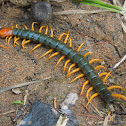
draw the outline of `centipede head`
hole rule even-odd
[[[0,37],[3,38],[10,36],[12,36],[12,28],[4,28],[0,30]]]

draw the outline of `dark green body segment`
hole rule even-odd
[[[54,49],[54,50],[59,52],[61,53],[70,59],[80,68],[81,68],[81,70],[85,75],[92,85],[96,91],[97,92],[98,92],[101,97],[102,98],[103,98],[105,102],[110,103],[114,101],[114,99],[111,93],[103,83],[102,79],[100,79],[97,73],[94,69],[89,63],[87,59],[82,55],[76,51],[74,50],[70,47],[63,43],[60,43],[60,41],[51,37],[46,36],[48,35],[43,34],[43,35],[39,33],[37,33],[33,31],[18,29],[13,29],[13,35],[19,37],[23,39],[29,39],[35,42],[38,42],[44,44],[44,45]]]

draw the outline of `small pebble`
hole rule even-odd
[[[50,20],[52,13],[52,9],[50,3],[45,1],[41,1],[37,3],[33,3],[31,9],[34,20],[40,23],[46,23]]]

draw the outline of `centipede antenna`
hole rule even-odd
[[[82,87],[81,90],[80,95],[82,95],[85,87],[89,82],[89,80],[88,80],[84,82]]]
[[[53,49],[51,49],[49,50],[40,57],[38,58],[40,59],[53,51]]]
[[[95,88],[91,87],[87,90],[86,96],[88,100],[89,98],[88,97],[90,92]]]
[[[100,59],[93,59],[88,62],[91,64],[96,61],[100,61],[98,62],[104,61]]]
[[[30,51],[28,52],[30,53],[36,49],[37,48],[41,46],[43,44],[38,44]]]
[[[61,56],[54,68],[56,68],[61,61],[65,58],[65,56]]]
[[[65,72],[66,67],[69,62],[71,62],[71,59],[69,59],[65,62],[64,66],[64,70],[63,73]]]
[[[45,60],[46,61],[55,56],[59,54],[61,52],[57,52],[53,53],[50,57]]]
[[[88,101],[87,105],[85,106],[87,107],[93,98],[97,97],[99,94],[100,93],[96,93],[92,95]]]
[[[80,50],[85,43],[84,41],[81,45],[80,44],[77,50],[77,51],[81,51]]]
[[[90,54],[93,54],[93,52],[87,52],[87,53],[83,55],[85,57]]]
[[[121,98],[125,100],[126,102],[126,97],[124,95],[116,94],[112,94],[113,97]]]
[[[17,42],[20,38],[18,36],[18,39],[15,35],[14,40],[14,48],[16,44],[19,46],[20,46]]]
[[[96,70],[100,68],[103,68],[106,72],[107,70],[104,66],[100,65],[99,65],[94,68]]]
[[[22,43],[21,44],[23,49],[26,48],[28,47],[23,46],[26,44],[31,42],[31,40],[29,40],[23,39]]]
[[[111,86],[106,89],[111,90],[116,88],[124,90],[126,89],[120,86],[114,85],[116,86]]]
[[[67,77],[74,73],[79,71],[80,69],[81,68],[76,68],[76,69],[70,72],[69,71],[69,75],[68,73],[65,77]]]
[[[79,75],[70,82],[71,83],[80,78],[86,75],[83,73]]]
[[[31,27],[33,32],[35,30],[34,27],[35,24],[38,24],[38,22],[33,22]]]

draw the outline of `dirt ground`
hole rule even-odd
[[[4,49],[0,47],[0,89],[20,84],[31,81],[37,80],[41,80],[48,77],[50,78],[42,82],[20,88],[21,92],[20,94],[16,94],[11,91],[5,91],[0,94],[0,126],[10,126],[15,125],[12,121],[16,115],[16,111],[22,107],[21,105],[15,105],[10,103],[18,100],[23,101],[27,90],[28,92],[27,103],[33,103],[36,99],[40,99],[40,100],[53,106],[53,101],[55,97],[57,100],[57,109],[60,109],[60,105],[68,94],[71,92],[75,92],[78,93],[79,99],[76,104],[72,109],[72,110],[76,117],[79,122],[80,126],[98,126],[103,125],[104,120],[107,115],[107,110],[104,101],[98,97],[92,100],[92,102],[101,114],[99,114],[90,104],[88,108],[91,111],[87,111],[83,105],[86,105],[87,101],[86,96],[85,98],[86,91],[91,85],[87,85],[83,95],[81,96],[79,95],[82,85],[86,81],[85,77],[78,80],[70,84],[68,83],[79,74],[79,72],[75,74],[70,76],[69,78],[65,78],[67,71],[63,75],[63,66],[66,60],[65,58],[54,70],[54,67],[61,55],[56,56],[45,62],[45,61],[50,54],[39,60],[39,57],[49,49],[42,46],[31,53],[27,53],[37,44],[32,43],[25,45],[29,48],[24,49],[20,46],[16,45],[14,49],[12,38],[9,46],[5,41],[5,39],[0,39],[0,44],[9,48],[10,49]],[[87,51],[91,51],[94,53],[89,56],[89,60],[95,58],[99,58],[105,60],[102,63],[108,69],[112,68],[120,59],[126,52],[126,46],[125,35],[123,32],[118,15],[116,13],[108,12],[101,12],[103,13],[91,14],[82,14],[60,15],[57,16],[53,15],[51,21],[47,25],[51,26],[54,30],[54,37],[57,38],[63,32],[67,33],[69,31],[72,41],[74,50],[83,42],[86,42],[82,48],[80,53],[84,54]],[[30,24],[34,21],[30,12],[30,8],[26,8],[18,7],[14,5],[9,2],[5,2],[7,3],[0,5],[0,27],[10,27],[16,24],[18,24],[21,28],[24,23],[30,28],[31,28]],[[119,103],[113,106],[114,111],[111,115],[111,122],[109,119],[108,125],[113,125],[120,126],[126,125],[126,113],[122,114],[120,113],[126,111],[125,104]],[[67,10],[78,10],[76,9],[93,10],[98,8],[87,6],[88,5],[77,4],[70,2],[63,2],[59,3],[55,2],[51,2],[53,12]],[[106,84],[110,84],[114,80],[115,83],[123,87],[126,87],[126,63],[123,63],[115,70],[113,72],[114,79],[108,78]],[[116,89],[111,92],[117,92],[123,95],[123,91],[118,90]],[[97,63],[93,63],[93,67],[94,66],[102,64],[99,62]],[[38,26],[35,24],[36,30],[38,30]],[[93,94],[94,90],[90,93]],[[110,2],[106,0],[108,3]],[[19,43],[22,41],[18,41]],[[100,72],[104,70],[100,70]]]

